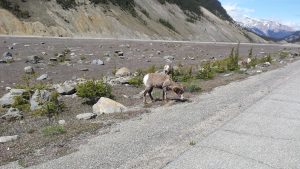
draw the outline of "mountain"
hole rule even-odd
[[[291,43],[295,43],[298,42],[299,44],[300,40],[300,31],[298,31],[296,32],[291,35],[284,38],[284,40]]]
[[[0,0],[0,19],[0,34],[13,35],[28,35],[51,36],[86,37],[113,38],[140,39],[193,40],[201,41],[256,42],[267,42],[260,37],[243,29],[235,23],[222,6],[218,0],[20,0]]]
[[[291,35],[295,32],[294,29],[288,26],[282,24],[278,22],[267,20],[263,20],[255,19],[248,17],[244,17],[243,19],[239,20],[238,24],[253,32],[261,36],[277,40],[280,40],[286,37]]]

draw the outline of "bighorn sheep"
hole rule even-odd
[[[155,88],[163,89],[163,100],[167,100],[167,91],[171,90],[174,92],[183,100],[184,98],[183,96],[184,90],[182,85],[178,84],[173,81],[172,80],[169,75],[160,73],[152,73],[145,75],[143,79],[143,82],[146,88],[143,94],[144,98],[144,103],[146,103],[146,98],[147,92],[152,101],[154,100],[151,93],[152,93],[154,87]]]

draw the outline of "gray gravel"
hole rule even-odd
[[[143,115],[138,118],[127,121],[113,127],[110,132],[98,136],[92,139],[86,144],[80,146],[78,152],[29,168],[36,169],[47,169],[54,168],[58,169],[73,168],[109,169],[114,168],[180,168],[254,168],[300,168],[299,163],[300,152],[299,137],[300,118],[299,113],[299,91],[298,87],[300,74],[300,62],[298,61],[282,69],[272,71],[221,87],[217,88],[210,93],[204,94],[194,99],[192,103],[181,104],[170,107],[162,107],[154,109],[152,113]],[[0,169],[18,168],[17,162],[12,164],[0,167]],[[197,144],[192,147],[191,142],[195,142]]]

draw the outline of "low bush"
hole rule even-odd
[[[132,78],[127,82],[131,85],[137,87],[141,87],[143,84],[143,77],[141,76],[136,76]]]
[[[25,112],[29,112],[30,110],[30,104],[28,100],[29,98],[29,96],[23,95],[19,96],[14,97],[14,101],[12,105],[13,108],[16,108],[20,110],[21,111]]]
[[[201,92],[202,90],[202,88],[198,85],[194,83],[191,83],[186,85],[186,89],[184,89],[188,92],[192,93]]]
[[[207,64],[206,62],[198,72],[197,77],[198,79],[202,79],[205,80],[212,79],[215,75],[215,73],[213,69],[212,70],[212,66],[211,62],[207,62]]]
[[[91,103],[95,103],[97,102],[99,98],[104,97],[111,98],[113,97],[112,93],[112,89],[110,85],[105,83],[102,81],[89,80],[87,82],[77,85],[76,89],[77,93],[78,96],[84,98],[88,98]]]

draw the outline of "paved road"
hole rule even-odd
[[[79,147],[79,151],[64,157],[29,168],[36,169],[64,169],[68,168],[79,169],[139,168],[192,169],[252,169],[256,168],[267,169],[281,168],[300,169],[300,93],[300,62],[298,61],[284,68],[254,76],[242,81],[232,83],[216,89],[210,93],[204,94],[195,99],[192,103],[183,104],[170,107],[164,107],[156,109],[151,113],[143,116],[120,124],[114,127],[106,134],[95,137],[86,144]],[[2,169],[18,168],[17,163],[0,167]],[[193,146],[189,144],[193,142],[197,144]]]

